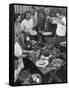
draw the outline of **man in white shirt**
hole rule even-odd
[[[56,35],[61,36],[65,36],[66,34],[66,17],[61,14],[62,15],[58,15],[56,14],[58,19],[61,21],[57,21],[57,26]]]
[[[36,22],[34,21],[30,11],[28,11],[24,14],[26,15],[25,19],[21,22],[21,29],[23,32],[26,38],[28,35],[29,39],[31,38],[30,35],[32,36],[33,35],[37,35],[37,33],[34,29],[33,31],[33,28],[36,24]]]
[[[66,31],[66,17],[62,14],[57,13],[57,15],[56,13],[57,18],[53,17],[52,19],[52,21],[53,19],[52,24],[57,24],[56,34],[55,41],[55,42],[58,46],[60,43],[61,42],[65,41]]]
[[[30,11],[27,11],[26,13],[26,17],[25,18],[21,23],[21,29],[22,31],[30,33],[32,31],[33,27],[33,18],[32,20]]]

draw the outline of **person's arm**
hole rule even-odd
[[[25,24],[24,26],[25,22],[24,19],[21,23],[21,31],[24,31],[25,29]]]
[[[14,51],[15,56],[19,57],[20,56],[22,55],[22,50],[18,42],[15,42]]]
[[[62,19],[62,20],[66,26],[66,19],[65,15]]]
[[[57,19],[59,18],[53,17],[50,19],[55,20],[61,24],[65,26],[67,25],[63,22],[64,21]]]
[[[56,21],[65,26],[67,25],[63,22],[63,21],[56,18]]]
[[[33,22],[34,26],[34,28],[37,24],[37,13],[36,11],[34,16],[32,16],[34,23]]]
[[[45,23],[44,28],[46,31],[46,27],[47,25],[45,21]]]
[[[37,12],[35,12],[35,17],[37,20]]]

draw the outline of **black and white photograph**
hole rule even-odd
[[[10,66],[9,64],[10,71],[10,83],[12,86],[12,82],[15,86],[35,85],[39,85],[54,84],[67,83],[67,7],[61,6],[53,6],[43,5],[25,4],[11,4],[10,7],[9,12],[10,10],[10,31],[9,29],[10,35],[9,34],[10,40],[10,57],[11,59],[9,61]]]

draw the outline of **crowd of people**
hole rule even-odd
[[[33,40],[37,42],[50,43],[48,44],[54,43],[54,46],[59,47],[60,43],[66,41],[66,17],[62,12],[61,10],[61,12],[57,12],[54,16],[49,16],[51,15],[47,11],[47,13],[42,10],[38,11],[34,8],[30,11],[26,11],[23,16],[23,19],[21,18],[22,16],[18,14],[19,15],[15,15],[14,29],[15,33],[15,42],[14,49],[15,55],[18,60],[18,64],[20,64],[18,68],[19,69],[16,69],[17,67],[15,69],[15,81],[17,80],[18,74],[22,68],[24,68],[23,58],[23,54],[24,50],[26,47],[26,46],[29,42],[29,41]],[[50,34],[47,38],[43,35],[43,33],[45,34],[46,32]],[[15,60],[15,64],[17,64],[17,60]]]

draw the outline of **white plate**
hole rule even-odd
[[[44,67],[48,65],[49,63],[49,61],[45,60],[39,60],[36,62],[36,66],[40,67]]]
[[[37,32],[35,31],[31,31],[30,34],[33,35],[37,35]]]
[[[60,44],[61,46],[65,46],[66,44],[66,42],[61,42]]]
[[[41,34],[46,35],[51,35],[53,33],[51,32],[44,32]]]

